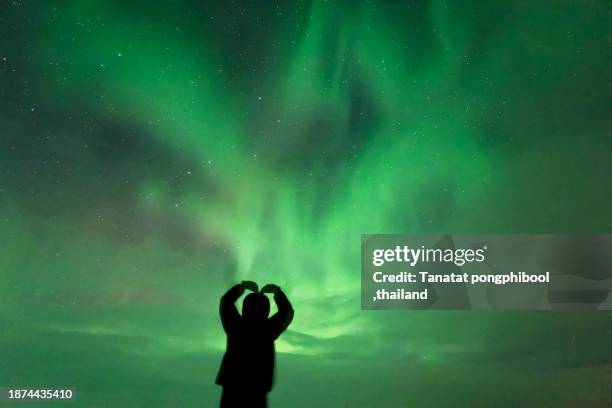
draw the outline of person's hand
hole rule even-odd
[[[271,293],[276,294],[279,290],[280,292],[280,287],[274,284],[267,284],[261,289],[260,293]]]
[[[252,281],[242,281],[241,286],[245,289],[251,290],[253,292],[258,292],[258,284]]]

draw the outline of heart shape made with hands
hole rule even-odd
[[[253,292],[262,294],[269,293],[275,294],[276,293],[280,290],[280,287],[274,284],[267,284],[260,289],[258,287],[257,283],[252,281],[244,281],[243,280],[242,285],[245,290],[247,289]]]

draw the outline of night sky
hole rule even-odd
[[[218,297],[243,278],[282,286],[296,309],[294,322],[277,343],[277,383],[269,399],[273,407],[510,407],[600,408],[612,405],[612,314],[605,312],[360,311],[360,233],[607,233],[611,232],[612,172],[612,5],[606,0],[562,1],[130,1],[91,0],[66,2],[4,1],[0,10],[0,386],[75,386],[80,407],[213,407],[221,390],[213,382],[226,343],[218,316]]]

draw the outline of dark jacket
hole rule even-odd
[[[238,313],[235,303],[244,291],[239,284],[232,288],[221,298],[220,307],[220,314],[223,327],[227,336],[227,347],[215,382],[221,386],[239,388],[262,392],[268,392],[272,389],[275,361],[275,355],[274,342],[286,329],[293,319],[294,311],[285,294],[280,290],[273,296],[279,311],[271,317],[261,321],[254,322],[244,318]]]

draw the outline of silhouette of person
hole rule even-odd
[[[259,291],[256,282],[244,281],[229,289],[222,297],[220,303],[220,315],[222,324],[227,337],[227,347],[215,383],[223,387],[220,404],[221,408],[232,408],[249,407],[258,408],[267,406],[267,395],[271,390],[273,383],[275,356],[274,342],[287,328],[293,319],[294,311],[287,297],[278,286],[271,284],[266,285]],[[278,309],[277,313],[269,318],[270,304],[264,293],[272,293]],[[246,289],[253,291],[243,300],[242,317],[234,304]]]

